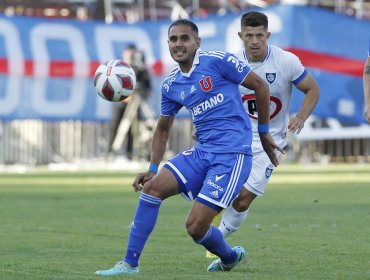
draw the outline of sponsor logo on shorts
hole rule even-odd
[[[216,182],[223,178],[226,174],[224,174],[219,176],[217,175],[215,176],[215,180]]]
[[[211,195],[216,198],[219,198],[219,194],[217,190],[210,192]]]
[[[220,186],[213,182],[209,179],[207,182],[209,185],[213,187],[222,192],[224,189]]]
[[[273,169],[268,167],[267,167],[265,171],[266,180],[267,179],[271,176],[271,175],[273,171]]]

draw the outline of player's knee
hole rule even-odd
[[[186,223],[186,228],[188,233],[193,239],[194,240],[200,240],[205,234],[207,230],[208,229],[204,230],[204,226],[200,223],[195,222],[197,221],[189,221],[189,219]]]
[[[157,183],[157,181],[153,179],[144,184],[143,192],[147,194],[155,197],[162,198],[161,189]]]
[[[243,192],[245,191],[241,192],[239,196],[234,200],[232,204],[233,208],[239,212],[243,212],[247,211],[250,206],[250,205],[256,196],[255,195],[250,193],[251,192]]]

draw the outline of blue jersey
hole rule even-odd
[[[238,153],[251,154],[251,145],[252,137],[251,126],[249,118],[243,107],[238,86],[250,72],[250,68],[244,63],[240,61],[231,53],[219,52],[207,52],[198,50],[194,59],[193,66],[189,73],[182,73],[179,67],[174,70],[170,74],[165,80],[162,86],[161,115],[166,116],[175,116],[184,105],[190,113],[194,124],[196,128],[196,134],[197,140],[196,147],[207,152],[220,153]]]

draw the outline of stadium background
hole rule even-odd
[[[139,274],[135,279],[161,280],[216,279],[224,280],[237,279],[370,279],[369,216],[370,179],[369,150],[369,127],[362,119],[362,89],[361,72],[367,55],[370,26],[369,1],[317,0],[284,1],[224,1],[121,1],[1,0],[0,6],[0,190],[0,279],[9,280],[73,279],[80,280],[102,279],[93,273],[114,264],[122,255],[139,194],[132,191],[132,181],[137,172],[147,169],[147,154],[158,105],[158,88],[169,65],[166,48],[160,51],[161,38],[157,29],[163,27],[166,31],[168,23],[179,16],[193,16],[202,27],[205,48],[235,47],[225,35],[235,35],[236,30],[227,31],[242,12],[253,8],[265,11],[274,23],[272,42],[298,53],[320,83],[322,94],[320,104],[299,138],[291,138],[287,161],[275,170],[263,199],[258,198],[241,229],[227,240],[234,246],[241,244],[247,248],[247,261],[230,273],[210,274],[205,270],[211,260],[206,259],[204,249],[194,244],[187,234],[184,223],[190,203],[177,196],[163,203],[157,225],[142,255]],[[144,121],[132,120],[136,154],[131,161],[127,161],[124,149],[118,149],[116,157],[107,158],[108,132],[111,104],[98,98],[92,86],[91,74],[104,55],[121,57],[121,48],[144,33],[149,39],[140,48],[150,47],[147,53],[153,85],[153,116]],[[191,145],[189,120],[185,117],[175,121],[169,145],[169,154]],[[113,29],[112,40],[95,39],[99,29],[107,37]],[[137,31],[131,38],[127,32],[133,29]],[[294,100],[292,112],[299,101]]]
[[[146,1],[122,1],[2,1],[0,5],[0,123],[0,162],[6,165],[19,164],[36,165],[53,163],[106,161],[108,146],[108,128],[113,105],[100,99],[94,91],[91,77],[98,64],[112,58],[121,58],[122,49],[133,42],[145,53],[152,80],[152,92],[150,103],[154,117],[144,120],[133,119],[134,135],[134,160],[147,160],[151,133],[159,112],[159,88],[164,77],[173,65],[166,46],[166,31],[171,20],[181,17],[192,17],[200,28],[203,49],[237,50],[240,46],[236,33],[239,28],[239,16],[249,9],[258,9],[268,13],[272,35],[269,42],[296,53],[318,81],[321,89],[321,98],[306,126],[298,137],[291,136],[287,160],[308,162],[359,161],[369,161],[370,126],[364,123],[363,114],[362,73],[369,46],[370,26],[370,1]],[[186,112],[182,112],[174,125],[167,156],[192,145],[190,134],[191,125]],[[292,114],[298,109],[301,95],[295,93],[291,108]],[[124,149],[116,150],[116,156],[125,158]],[[120,144],[125,145],[125,134]]]

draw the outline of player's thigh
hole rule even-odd
[[[177,181],[178,185],[178,191],[185,199],[189,200],[193,200],[198,194],[202,186],[207,171],[209,167],[207,162],[204,160],[204,156],[202,151],[194,148],[191,149],[178,154],[174,157],[169,160],[165,163],[164,168],[170,171],[175,177]]]
[[[250,172],[252,163],[252,157],[249,155],[235,153],[231,154],[223,154],[215,155],[211,167],[208,172],[198,196],[197,201],[217,210],[221,208],[226,208],[231,202],[240,192]]]
[[[265,192],[268,183],[274,169],[274,166],[268,156],[264,151],[260,151],[262,152],[254,153],[252,163],[252,168],[249,176],[244,186],[248,191],[258,196],[262,196]],[[277,156],[280,157],[281,153],[278,152]]]
[[[165,168],[162,168],[159,173],[152,178],[152,179],[145,183],[143,191],[144,193],[149,194],[153,196],[161,198],[162,200],[174,195],[178,194],[178,184],[176,178],[173,174],[172,172]]]

